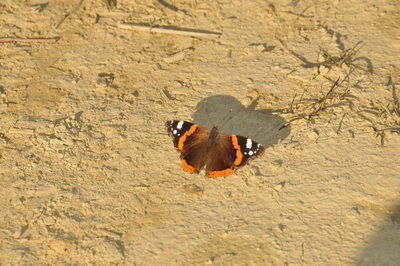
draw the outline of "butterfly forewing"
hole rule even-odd
[[[165,125],[166,125],[169,135],[173,137],[173,142],[175,147],[178,148],[179,139],[188,131],[191,129],[194,124],[189,122],[176,120],[170,120],[172,121],[167,121]]]
[[[209,133],[208,131],[202,128],[195,124],[189,122],[173,120],[166,123],[167,129],[169,133],[173,138],[174,145],[181,153],[180,157],[181,161],[182,167],[185,171],[192,173],[197,173],[204,167],[205,163],[205,155]]]
[[[238,147],[240,147],[240,152],[243,156],[243,157],[241,161],[238,165],[238,167],[245,165],[247,162],[263,154],[265,150],[265,148],[260,144],[252,140],[252,139],[241,136],[235,136],[237,139]]]

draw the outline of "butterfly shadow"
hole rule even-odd
[[[272,110],[266,109],[255,109],[258,99],[256,99],[247,107],[243,106],[236,98],[226,95],[215,95],[203,99],[197,104],[196,109],[192,116],[193,122],[202,126],[209,130],[215,125],[218,125],[221,133],[228,134],[234,134],[250,138],[255,141],[262,144],[267,148],[278,143],[289,135],[291,126],[281,127],[286,124],[286,120],[279,116],[272,113]]]

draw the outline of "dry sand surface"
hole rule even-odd
[[[0,207],[0,265],[7,265],[261,265],[400,265],[400,2],[395,0],[362,1],[260,0],[131,0],[1,0],[0,5]],[[227,178],[214,179],[187,173],[180,168],[179,155],[165,129],[164,122],[171,119],[193,121],[207,128],[217,123],[223,133],[234,133],[249,137],[265,145],[266,153]]]

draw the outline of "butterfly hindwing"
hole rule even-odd
[[[215,143],[211,149],[207,162],[206,171],[206,175],[213,178],[226,176],[231,175],[235,167],[234,163],[236,159],[236,151],[232,144],[231,140],[229,135],[221,134],[217,136]]]
[[[169,133],[173,138],[174,145],[181,153],[180,157],[181,161],[182,168],[186,171],[192,173],[197,173],[204,167],[205,163],[206,151],[208,136],[208,131],[202,128],[195,124],[189,122],[173,120],[166,123],[167,129]]]

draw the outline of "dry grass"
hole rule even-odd
[[[315,122],[315,119],[325,113],[329,110],[342,106],[351,106],[353,105],[352,101],[355,97],[351,95],[349,83],[349,74],[345,79],[341,80],[339,78],[334,81],[330,88],[324,92],[319,93],[319,95],[310,95],[312,92],[304,90],[301,95],[295,94],[291,102],[284,112],[292,115],[288,123],[283,126],[284,127],[289,125],[294,121],[298,120],[303,119],[310,122]]]
[[[390,77],[388,84],[389,87],[390,85],[392,97],[386,101],[372,101],[370,106],[364,106],[357,114],[359,118],[368,122],[374,131],[376,137],[380,138],[381,145],[384,145],[386,135],[388,132],[400,134],[400,105],[399,100],[397,94],[397,89],[394,83]]]
[[[316,93],[315,87],[304,89],[301,94],[297,93],[293,96],[292,100],[288,106],[280,113],[290,114],[291,116],[286,124],[281,127],[282,129],[297,120],[304,120],[308,122],[315,123],[318,118],[328,113],[333,113],[341,117],[336,133],[340,133],[344,118],[348,115],[353,117],[360,118],[368,123],[375,133],[376,137],[380,138],[381,145],[385,144],[386,135],[388,132],[400,134],[400,104],[397,89],[395,84],[390,77],[388,85],[391,91],[391,98],[385,101],[381,101],[374,99],[369,99],[370,105],[368,106],[360,105],[360,99],[352,94],[351,88],[355,87],[351,83],[351,76],[358,70],[372,74],[372,64],[370,64],[368,58],[360,57],[356,57],[359,50],[361,42],[358,42],[355,46],[349,49],[343,49],[339,56],[332,56],[325,49],[320,49],[324,62],[310,62],[292,51],[288,49],[292,54],[298,58],[304,63],[302,66],[307,68],[316,66],[318,75],[320,75],[320,67],[325,67],[330,70],[323,77],[332,83],[329,89],[325,89],[321,88],[319,93]],[[344,78],[340,78],[332,79],[332,73],[328,73],[335,67],[339,71],[345,71]],[[367,62],[367,68],[354,63],[360,60]],[[345,112],[342,107],[348,107]]]

